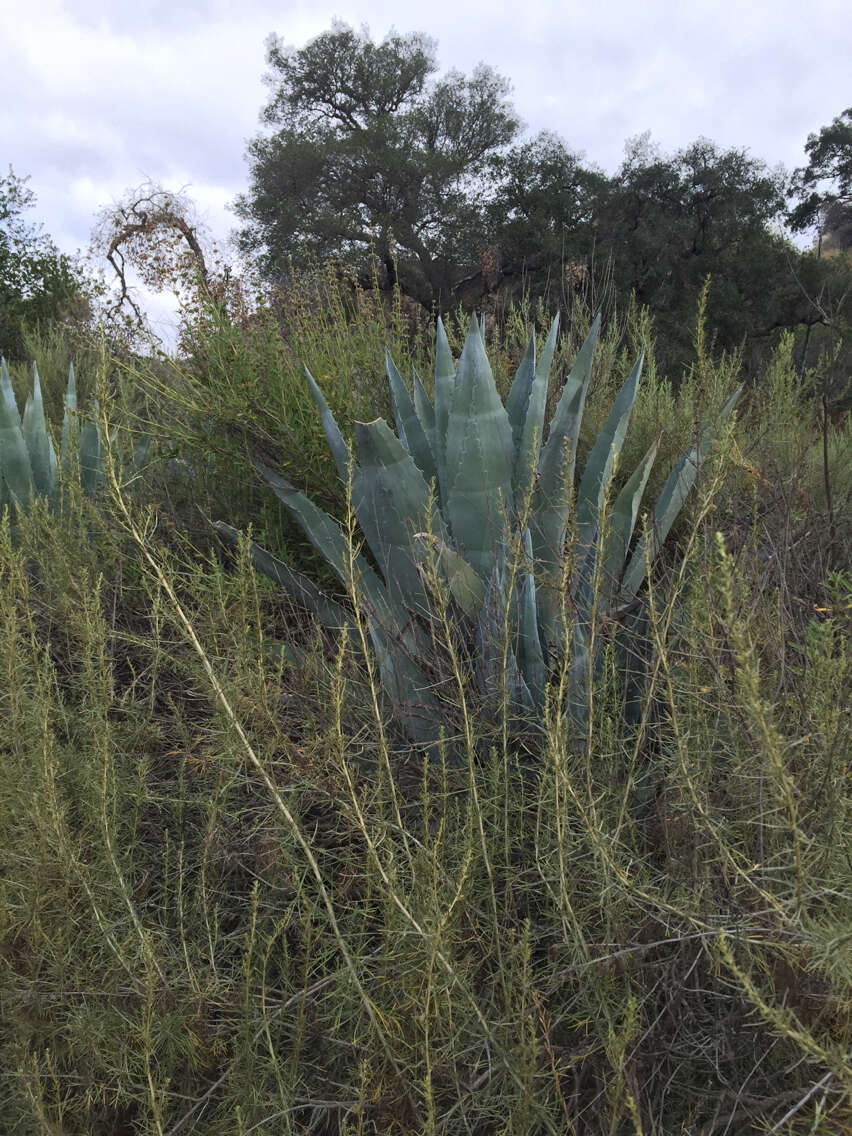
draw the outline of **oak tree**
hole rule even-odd
[[[249,142],[250,188],[235,204],[244,225],[237,239],[242,251],[258,261],[264,276],[273,280],[287,275],[289,265],[338,257],[364,266],[373,251],[392,282],[398,277],[404,291],[422,302],[445,306],[452,301],[455,283],[468,271],[485,239],[485,203],[491,183],[486,175],[489,161],[512,141],[521,126],[508,100],[509,84],[491,68],[480,63],[469,76],[453,70],[437,78],[436,45],[427,35],[391,33],[379,43],[339,22],[299,50],[287,48],[274,36],[268,42],[270,99],[262,115],[268,131]]]

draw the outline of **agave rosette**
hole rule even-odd
[[[100,477],[102,455],[101,436],[96,422],[87,419],[80,428],[77,421],[77,395],[74,368],[71,363],[64,401],[64,414],[58,459],[46,420],[38,370],[34,364],[33,390],[26,403],[22,417],[19,411],[4,358],[0,363],[0,514],[7,504],[26,509],[33,497],[40,496],[55,504],[59,482],[59,468],[66,472],[77,460],[82,487],[88,497],[94,494]]]
[[[342,482],[350,486],[352,507],[373,559],[353,550],[337,523],[273,470],[260,466],[260,472],[347,589],[361,604],[384,688],[411,739],[432,744],[448,721],[421,661],[428,655],[435,596],[423,567],[431,563],[451,598],[452,612],[470,645],[480,691],[487,700],[500,699],[527,720],[539,719],[544,709],[552,661],[571,653],[571,711],[581,719],[596,660],[589,657],[589,633],[594,605],[608,610],[634,599],[692,484],[711,439],[708,431],[680,458],[661,491],[645,534],[633,540],[641,501],[658,448],[654,444],[612,500],[611,482],[627,431],[641,375],[641,356],[629,374],[590,453],[575,491],[576,450],[601,320],[597,317],[566,379],[546,436],[543,440],[548,382],[558,334],[557,316],[538,359],[532,334],[504,405],[497,390],[478,320],[474,317],[456,367],[441,320],[437,326],[433,401],[415,371],[410,391],[388,353],[386,363],[397,433],[383,419],[355,424],[357,459],[351,453],[315,380],[305,372]],[[321,593],[311,581],[253,543],[253,563],[331,628],[350,623],[346,608]],[[235,529],[219,521],[217,529],[232,542],[239,537]],[[565,578],[569,528],[574,572]],[[723,418],[734,407],[739,391],[723,407]]]

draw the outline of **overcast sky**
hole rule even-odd
[[[726,147],[745,147],[770,165],[803,165],[805,139],[852,103],[849,0],[599,0],[595,2],[436,0],[412,8],[382,0],[310,0],[241,0],[0,0],[2,91],[0,99],[0,168],[28,176],[39,201],[32,214],[65,252],[87,247],[95,212],[149,176],[172,190],[186,186],[216,238],[224,240],[235,222],[226,207],[246,185],[245,142],[259,130],[259,112],[266,99],[264,41],[272,31],[296,47],[328,28],[334,16],[381,39],[389,30],[426,32],[437,39],[439,66],[468,72],[482,60],[511,81],[514,104],[530,133],[549,128],[610,173],[618,166],[626,139],[648,130],[664,150],[674,150],[703,135]]]

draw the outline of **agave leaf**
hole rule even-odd
[[[21,427],[22,422],[10,378],[5,358],[0,358],[0,392],[11,414],[13,420]]]
[[[616,654],[623,685],[624,716],[627,723],[635,725],[642,719],[643,698],[652,652],[652,643],[647,605],[643,602],[636,611],[628,612],[617,625],[615,638]]]
[[[369,609],[381,609],[382,604],[368,603],[368,630],[378,663],[382,684],[409,736],[417,742],[432,744],[438,740],[442,723],[439,707],[422,672],[411,659],[417,652],[417,641],[411,628],[401,631],[396,626],[389,628]],[[253,564],[257,569],[285,588],[292,598],[314,613],[331,630],[352,629],[352,620],[342,606],[328,599],[308,578],[296,572],[253,542],[250,547]],[[218,521],[214,527],[233,544],[239,543],[240,535],[236,529]],[[357,638],[353,635],[352,641],[357,647]]]
[[[11,405],[4,389],[4,396],[0,398],[0,474],[5,482],[11,500],[20,507],[24,508],[28,505],[34,489],[32,470],[20,418],[12,396]],[[8,382],[8,372],[4,374]]]
[[[535,336],[534,331],[530,336],[527,347],[518,367],[506,400],[506,408],[512,430],[514,452],[517,456],[519,448],[536,369],[536,359]]]
[[[546,643],[557,644],[561,638],[559,624],[561,612],[560,588],[567,527],[576,461],[576,449],[591,372],[592,360],[600,329],[600,315],[594,321],[566,381],[550,426],[547,442],[542,446],[539,459],[539,481],[534,497],[530,525],[534,555],[540,582],[538,590],[539,623]]]
[[[650,448],[621,491],[612,508],[609,518],[609,528],[604,545],[602,563],[602,584],[605,596],[605,606],[609,606],[609,602],[618,590],[641,501],[659,446],[659,438]]]
[[[569,673],[568,690],[568,703],[572,719],[579,729],[584,729],[588,721],[589,703],[589,690],[592,679],[590,654],[587,636],[584,628],[579,620],[575,620],[571,632],[572,649]]]
[[[428,604],[412,546],[414,532],[426,529],[431,498],[429,487],[410,454],[381,418],[369,424],[355,423],[361,465],[353,486],[352,501],[354,510],[395,604],[403,604],[411,611],[423,614],[428,611]]]
[[[582,555],[591,543],[615,464],[619,456],[636,396],[643,360],[641,353],[638,359],[616,398],[609,415],[589,455],[577,495],[577,521],[579,546]]]
[[[514,477],[517,508],[521,509],[525,501],[537,467],[541,446],[549,376],[556,345],[559,325],[558,314],[552,324],[540,358],[536,365],[526,405],[520,440],[517,447]]]
[[[414,406],[422,427],[430,446],[434,462],[435,458],[435,440],[436,424],[434,407],[413,364],[411,370],[414,397]],[[437,471],[437,463],[435,465]]]
[[[641,500],[658,449],[658,441],[649,450],[619,494],[607,516],[607,530],[602,539],[598,523],[594,525],[589,543],[584,546],[572,590],[577,617],[585,627],[589,622],[594,600],[595,577],[599,556],[601,568],[597,601],[598,610],[605,612],[609,610],[618,591]]]
[[[401,635],[390,634],[376,619],[368,617],[368,629],[378,663],[382,685],[409,737],[418,744],[431,745],[438,743],[445,720],[426,677],[413,660],[417,653],[418,644],[410,631]]]
[[[506,406],[512,426],[512,439],[515,444],[515,498],[518,509],[522,508],[534,476],[541,448],[545,405],[548,400],[548,383],[559,331],[559,315],[551,325],[540,360],[535,361],[535,336],[532,336],[510,390]]]
[[[65,397],[65,404],[73,411],[77,411],[77,399],[76,378],[73,360],[69,365],[69,373]]]
[[[532,695],[518,666],[517,659],[510,643],[506,642],[507,633],[511,636],[511,621],[506,612],[505,585],[502,572],[495,566],[489,578],[484,601],[478,620],[476,638],[477,647],[476,674],[478,686],[487,703],[495,710],[505,691],[510,707],[530,711],[534,706]]]
[[[600,331],[601,318],[599,313],[595,319],[566,380],[549,428],[547,443],[543,445],[539,461],[539,472],[544,494],[550,497],[560,493],[566,481],[564,465],[567,457],[569,472],[567,480],[569,485],[573,484],[577,445],[585,402],[591,375],[592,362]]]
[[[485,596],[485,584],[470,564],[442,539],[431,533],[415,533],[414,538],[414,550],[419,565],[424,565],[429,556],[435,555],[439,569],[447,582],[452,597],[467,617],[475,620],[482,608]]]
[[[544,706],[546,683],[546,667],[538,629],[535,578],[532,568],[532,545],[530,532],[528,528],[524,534],[524,552],[527,564],[518,589],[517,612],[517,662],[537,709],[541,710]]]
[[[55,489],[57,477],[57,464],[55,452],[48,432],[38,371],[34,364],[33,392],[26,402],[22,423],[22,430],[29,454],[35,492],[48,498],[52,496]]]
[[[284,479],[272,470],[258,462],[257,468],[287,509],[299,523],[314,547],[325,559],[347,589],[350,585],[350,550],[347,540],[336,522]],[[396,624],[386,589],[361,553],[355,551],[352,557],[353,583],[358,595],[362,596],[380,622],[392,629]]]
[[[323,428],[337,468],[340,479],[344,484],[348,483],[350,472],[350,453],[332,413],[318,385],[306,367],[305,372],[311,394],[320,413]]]
[[[99,427],[96,421],[89,419],[84,423],[80,433],[79,449],[80,461],[80,478],[83,491],[87,496],[92,497],[96,491],[101,473],[101,437]]]
[[[537,377],[540,372],[546,384],[549,377],[555,352],[560,324],[560,314],[558,311],[552,322],[540,357],[536,365]]]
[[[434,389],[435,437],[434,453],[438,474],[439,492],[443,508],[445,509],[448,494],[446,452],[449,419],[455,391],[455,367],[443,323],[439,315],[437,322],[435,354]]]
[[[427,483],[437,478],[437,469],[431,445],[416,410],[410,394],[389,353],[386,351],[386,368],[389,381],[394,412],[399,438],[410,454]]]
[[[446,515],[456,548],[462,550],[471,564],[484,578],[488,577],[495,562],[495,549],[501,543],[505,524],[504,513],[512,508],[512,471],[513,461],[511,425],[497,390],[477,322],[474,316],[459,363],[455,390],[446,441],[447,498]]]
[[[600,525],[601,513],[628,425],[641,371],[642,357],[640,356],[619,394],[589,456],[584,472],[577,498],[577,524],[575,554],[578,567],[572,589],[580,622],[586,624],[594,601],[594,582],[600,549]]]
[[[382,682],[410,736],[419,741],[433,742],[438,738],[441,724],[437,706],[425,678],[412,660],[422,652],[405,612],[393,602],[383,584],[362,555],[356,552],[352,556],[353,589],[366,608],[370,636],[378,660]],[[314,546],[326,559],[341,581],[349,587],[350,551],[347,539],[333,520],[272,470],[259,465],[259,469],[279,498],[299,522]]]
[[[252,563],[257,570],[282,587],[295,602],[315,614],[329,630],[338,630],[351,625],[351,620],[344,608],[327,597],[304,575],[294,570],[252,540],[250,547]],[[240,531],[221,521],[214,523],[214,528],[234,546],[238,546],[241,538]]]
[[[133,457],[133,465],[135,469],[141,469],[145,462],[149,451],[152,438],[151,433],[144,433],[134,448]]]
[[[261,649],[264,655],[277,664],[282,661],[286,664],[293,667],[302,668],[306,665],[310,657],[309,652],[304,648],[296,644],[266,638],[260,643],[256,636],[248,636],[248,640],[252,645]]]
[[[60,450],[60,459],[63,470],[66,474],[70,466],[73,441],[76,425],[77,397],[75,373],[73,363],[69,367],[69,375],[64,402],[64,410]]]
[[[647,560],[653,561],[660,547],[667,536],[686,498],[696,479],[700,465],[712,442],[713,432],[708,426],[702,432],[700,439],[683,454],[665,483],[655,506],[653,517],[646,532],[638,542],[623,577],[621,595],[627,602],[635,596],[645,577]],[[719,419],[724,422],[735,407],[743,388],[739,385],[720,410]]]

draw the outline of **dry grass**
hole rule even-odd
[[[650,676],[637,724],[626,721],[614,667],[595,685],[587,745],[578,744],[556,699],[531,761],[497,722],[483,720],[461,674],[471,733],[428,761],[404,745],[359,654],[327,638],[237,557],[183,536],[165,499],[194,493],[190,466],[152,464],[145,479],[113,486],[96,508],[79,501],[58,519],[37,508],[0,539],[0,596],[3,733],[0,773],[0,1131],[28,1133],[404,1133],[621,1135],[836,1134],[852,1126],[852,890],[850,886],[850,605],[848,494],[839,465],[848,434],[832,435],[839,531],[829,540],[821,490],[821,441],[808,404],[797,395],[782,355],[734,431],[735,455],[708,473],[675,534],[677,551],[654,582],[647,630]],[[664,412],[678,453],[702,402],[730,385],[732,363],[703,359],[678,397],[653,376],[637,405],[634,444],[642,452]],[[590,405],[590,425],[609,399],[603,372]],[[226,393],[235,421],[243,387]],[[187,400],[181,429],[199,430]],[[209,399],[226,399],[211,370]]]

